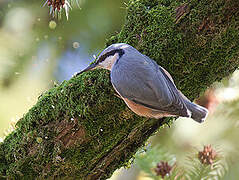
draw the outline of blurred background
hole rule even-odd
[[[61,19],[53,18],[49,13],[49,9],[47,6],[43,7],[45,1],[41,0],[20,0],[16,1],[10,0],[0,0],[0,102],[0,137],[4,136],[9,128],[9,124],[19,119],[31,107],[35,104],[39,95],[54,85],[54,83],[60,83],[61,81],[70,79],[74,73],[80,71],[85,67],[94,59],[93,55],[99,53],[105,46],[106,39],[112,36],[117,31],[119,31],[124,21],[125,7],[123,0],[89,0],[79,0],[78,6],[73,3],[72,9],[69,13],[69,17],[68,21],[63,11]]]
[[[60,19],[52,18],[49,14],[49,9],[47,6],[43,7],[44,1],[34,0],[0,0],[0,117],[0,142],[12,130],[15,122],[35,104],[38,98],[43,92],[64,80],[70,79],[73,74],[83,69],[90,62],[94,59],[93,56],[98,54],[104,47],[106,40],[121,29],[124,21],[125,11],[127,0],[79,0],[78,6],[73,4],[73,8],[69,13],[69,20],[63,13]],[[169,162],[172,166],[175,162],[180,165],[184,166],[186,162],[186,157],[194,151],[202,150],[204,145],[211,144],[214,149],[218,152],[220,158],[225,160],[222,174],[222,178],[227,179],[238,179],[239,175],[238,161],[239,141],[239,71],[236,71],[229,77],[220,82],[215,83],[202,97],[197,100],[197,103],[207,107],[210,112],[209,116],[205,123],[201,124],[196,123],[190,119],[183,118],[179,119],[172,125],[161,129],[156,135],[149,139],[146,146],[137,153],[134,163],[127,169],[123,168],[115,172],[111,180],[130,179],[134,180],[161,179],[155,174],[154,169],[159,162],[164,159],[162,149],[173,155]]]

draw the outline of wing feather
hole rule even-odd
[[[157,111],[170,113],[173,115],[188,116],[187,108],[182,97],[170,77],[167,76],[164,69],[159,66],[156,62],[143,55],[143,61],[137,61],[134,56],[129,59],[123,56],[119,61],[127,61],[127,63],[118,63],[113,66],[111,73],[111,81],[114,87],[117,91],[123,98],[127,98],[132,101],[139,104],[143,105]]]

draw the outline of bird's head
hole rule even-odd
[[[118,60],[125,54],[125,50],[131,47],[127,44],[123,43],[116,43],[118,44],[113,44],[108,47],[101,52],[96,61],[92,63],[86,68],[80,72],[76,74],[76,76],[84,72],[98,68],[101,68],[111,70],[114,63]]]

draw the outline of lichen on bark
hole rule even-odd
[[[14,179],[40,179],[44,178],[81,179],[104,179],[108,177],[118,168],[126,164],[133,156],[139,147],[143,146],[145,141],[156,131],[171,119],[163,119],[159,120],[142,118],[131,112],[121,100],[115,94],[110,82],[109,72],[105,70],[95,70],[63,82],[40,96],[37,104],[29,110],[16,125],[16,130],[7,136],[0,146],[0,177]],[[194,99],[215,81],[219,81],[230,74],[238,67],[239,61],[239,6],[236,0],[219,0],[215,1],[207,0],[203,1],[195,0],[188,1],[164,0],[132,0],[128,3],[126,20],[121,32],[107,41],[107,45],[118,42],[124,42],[136,47],[139,51],[155,60],[171,74],[178,88],[190,99]],[[176,20],[175,10],[186,3],[189,9]]]

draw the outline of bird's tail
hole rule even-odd
[[[208,110],[205,108],[189,101],[190,100],[185,100],[185,103],[189,111],[191,111],[192,115],[191,113],[191,118],[196,121],[200,123],[204,122],[204,121],[206,118],[208,114]]]

